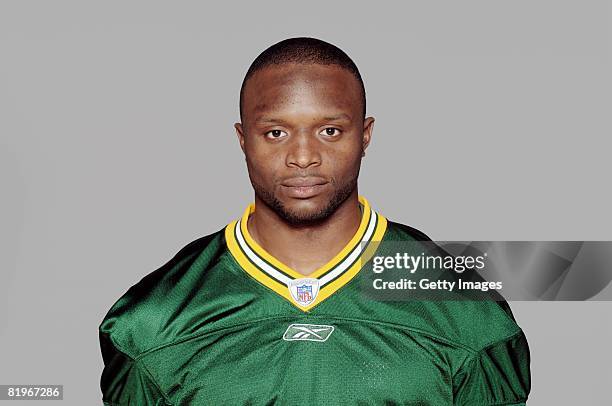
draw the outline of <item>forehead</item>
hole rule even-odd
[[[346,112],[356,118],[361,110],[361,90],[359,82],[355,76],[348,70],[335,65],[301,64],[271,65],[255,72],[246,83],[243,95],[243,112],[251,118],[272,112],[306,111],[319,112]]]

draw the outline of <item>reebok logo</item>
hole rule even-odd
[[[315,341],[322,342],[326,341],[334,330],[334,327],[329,325],[300,324],[290,324],[288,327],[283,336],[283,340],[288,341]]]

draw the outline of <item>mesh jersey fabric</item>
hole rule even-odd
[[[530,389],[530,355],[526,338],[505,301],[371,301],[360,292],[359,283],[370,262],[355,262],[355,244],[370,241],[426,241],[429,237],[414,228],[387,220],[360,195],[363,214],[360,229],[341,254],[315,274],[321,283],[316,301],[306,306],[298,306],[282,283],[298,277],[255,244],[241,224],[255,208],[251,204],[240,219],[214,233],[191,242],[163,266],[147,275],[127,291],[109,310],[99,327],[100,345],[105,366],[100,381],[103,402],[107,405],[306,405],[520,405],[525,405]],[[297,332],[294,339],[286,338],[292,328]],[[303,339],[324,334],[330,334],[323,339]]]

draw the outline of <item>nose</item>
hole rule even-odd
[[[300,131],[302,132],[295,133],[289,145],[289,150],[286,157],[286,165],[292,167],[307,168],[311,166],[317,166],[321,164],[320,144],[316,136],[306,131]]]

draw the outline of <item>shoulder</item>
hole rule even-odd
[[[99,326],[99,333],[101,338],[113,344],[117,349],[130,357],[135,358],[145,351],[163,343],[168,334],[167,327],[181,305],[206,275],[203,271],[209,269],[224,251],[225,242],[223,229],[193,241],[183,247],[166,263],[159,268],[148,274],[130,288],[112,305]]]
[[[411,226],[410,226],[387,219],[387,232],[385,238],[390,239],[394,239],[403,240],[405,239],[419,241],[431,241],[431,238],[426,234],[420,230]]]
[[[495,343],[508,339],[521,333],[522,329],[515,319],[510,307],[505,300],[430,300],[405,299],[393,301],[372,301],[372,312],[380,315],[380,320],[389,323],[416,334],[428,337],[442,345],[449,345],[453,348],[461,348],[470,353],[477,352]]]
[[[473,298],[465,294],[444,293],[446,300],[437,299],[433,300],[411,300],[388,302],[387,306],[394,310],[386,315],[393,318],[395,322],[444,340],[467,348],[473,351],[479,351],[497,342],[523,333],[515,318],[507,301],[496,292],[490,291],[487,298],[480,296]],[[394,253],[401,245],[394,244],[414,241],[427,242],[424,246],[429,254],[449,255],[426,234],[417,228],[396,222],[387,220],[389,225],[384,239],[392,244],[383,249]],[[423,278],[442,279],[455,279],[458,275],[451,271],[449,274],[419,276],[416,280]],[[416,249],[414,243],[405,246],[409,250]]]
[[[423,328],[431,332],[436,336],[475,352],[479,351],[493,344],[510,338],[522,332],[511,311],[507,301],[479,300],[459,300],[455,301],[443,301],[421,302],[420,307],[426,323]]]

